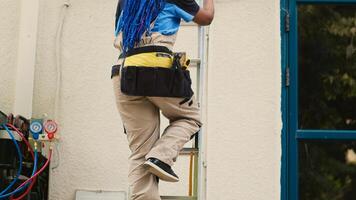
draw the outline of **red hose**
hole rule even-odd
[[[10,199],[13,200],[21,200],[28,195],[31,191],[36,181],[36,178],[34,178],[30,185],[24,193],[20,196],[16,198],[13,198],[11,195]]]
[[[48,159],[42,168],[38,171],[30,178],[21,184],[17,189],[22,187],[28,183],[32,180],[33,180],[41,173],[42,173],[49,164],[52,156],[52,149],[51,147],[49,151],[49,155]]]
[[[24,136],[15,126],[11,124],[7,124],[7,126],[16,131],[17,133],[22,139],[26,144],[30,151],[32,157],[34,160],[34,155],[33,150],[31,146],[28,141]]]
[[[33,176],[24,182],[17,188],[15,189],[18,189],[22,187],[31,181],[32,181],[30,185],[24,193],[19,197],[15,198],[11,197],[11,200],[20,200],[24,198],[31,190],[36,181],[36,177],[46,169],[50,162],[52,155],[52,148],[50,148],[49,155],[48,159],[42,168],[36,172]],[[30,152],[34,160],[34,155],[33,150],[31,146],[27,140],[24,136],[16,127],[11,124],[7,124],[8,126],[17,132],[26,144],[30,150]]]

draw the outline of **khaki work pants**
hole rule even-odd
[[[146,169],[143,165],[147,158],[154,157],[172,166],[183,147],[191,138],[191,136],[198,132],[201,125],[198,104],[194,98],[181,105],[179,104],[185,99],[181,98],[153,97],[135,96],[129,96],[122,93],[120,89],[120,76],[114,76],[113,83],[117,106],[126,131],[131,154],[129,158],[129,173],[128,178],[129,180],[130,200],[160,200],[157,178]],[[163,133],[160,138],[160,109],[165,117],[169,119],[170,123]]]

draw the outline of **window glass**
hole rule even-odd
[[[355,200],[356,196],[356,141],[299,141],[299,200]]]
[[[299,118],[299,129],[356,130],[356,25],[356,5],[333,5],[318,4],[314,5],[298,5],[298,56]]]

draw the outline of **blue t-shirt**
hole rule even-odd
[[[192,21],[194,17],[200,9],[199,5],[197,4],[195,0],[167,0],[164,8],[161,12],[157,17],[153,29],[150,31],[159,33],[167,36],[176,34],[178,32],[181,20],[182,19],[187,22]],[[126,0],[119,0],[116,15],[116,29],[115,33],[116,37],[119,34],[117,30],[117,26],[120,21],[120,17]]]

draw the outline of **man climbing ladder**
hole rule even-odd
[[[205,0],[202,8],[193,0],[119,0],[116,17],[115,46],[120,52],[119,63],[112,68],[112,76],[117,105],[127,136],[131,153],[129,160],[129,172],[130,200],[161,200],[158,189],[158,180],[173,182],[179,181],[179,177],[175,174],[171,167],[185,144],[197,133],[202,125],[199,114],[199,108],[191,88],[191,81],[188,69],[189,64],[183,54],[174,54],[172,50],[180,24],[182,18],[186,22],[193,21],[200,25],[208,25],[212,22],[214,15],[214,9],[213,0]],[[169,119],[170,123],[160,138],[160,111]]]

